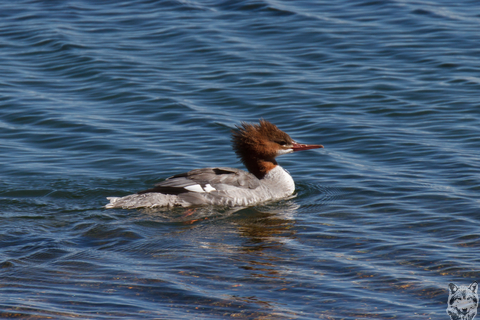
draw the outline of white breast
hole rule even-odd
[[[283,197],[290,195],[294,192],[295,188],[295,184],[293,179],[287,171],[280,166],[278,164],[274,169],[270,170],[265,177],[264,180],[270,184],[270,187],[276,198]]]

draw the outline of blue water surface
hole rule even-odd
[[[372,1],[196,0],[146,1],[20,1],[0,2],[0,234],[0,318],[58,319],[447,319],[448,283],[467,285],[480,278],[480,3],[476,1]],[[296,198],[242,209],[206,208],[195,210],[105,210],[106,196],[121,196],[145,189],[169,176],[197,168],[219,166],[243,167],[230,147],[230,131],[243,121],[256,122],[261,118],[269,120],[300,142],[324,144],[325,148],[278,157],[278,161],[296,179]]]

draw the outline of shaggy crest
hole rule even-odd
[[[291,146],[294,142],[289,135],[279,129],[273,124],[263,119],[261,119],[259,124],[250,124],[243,122],[241,126],[237,126],[237,130],[233,131],[232,140],[233,148],[238,156],[249,171],[259,178],[263,178],[266,173],[273,167],[277,165],[275,158],[278,154],[278,147]]]

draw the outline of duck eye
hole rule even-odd
[[[278,144],[282,146],[288,145],[287,144],[287,142],[285,141],[277,141]]]

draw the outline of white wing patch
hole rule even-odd
[[[205,188],[204,186],[204,189],[207,193],[212,191],[216,191],[216,189],[209,184],[206,184]]]
[[[192,185],[184,187],[186,189],[193,192],[197,192],[201,193],[205,192],[201,186],[202,185],[196,184],[194,185]]]
[[[206,184],[204,188],[199,184],[195,184],[195,185],[186,186],[185,189],[190,191],[195,192],[201,193],[215,191],[216,189],[209,184]]]

